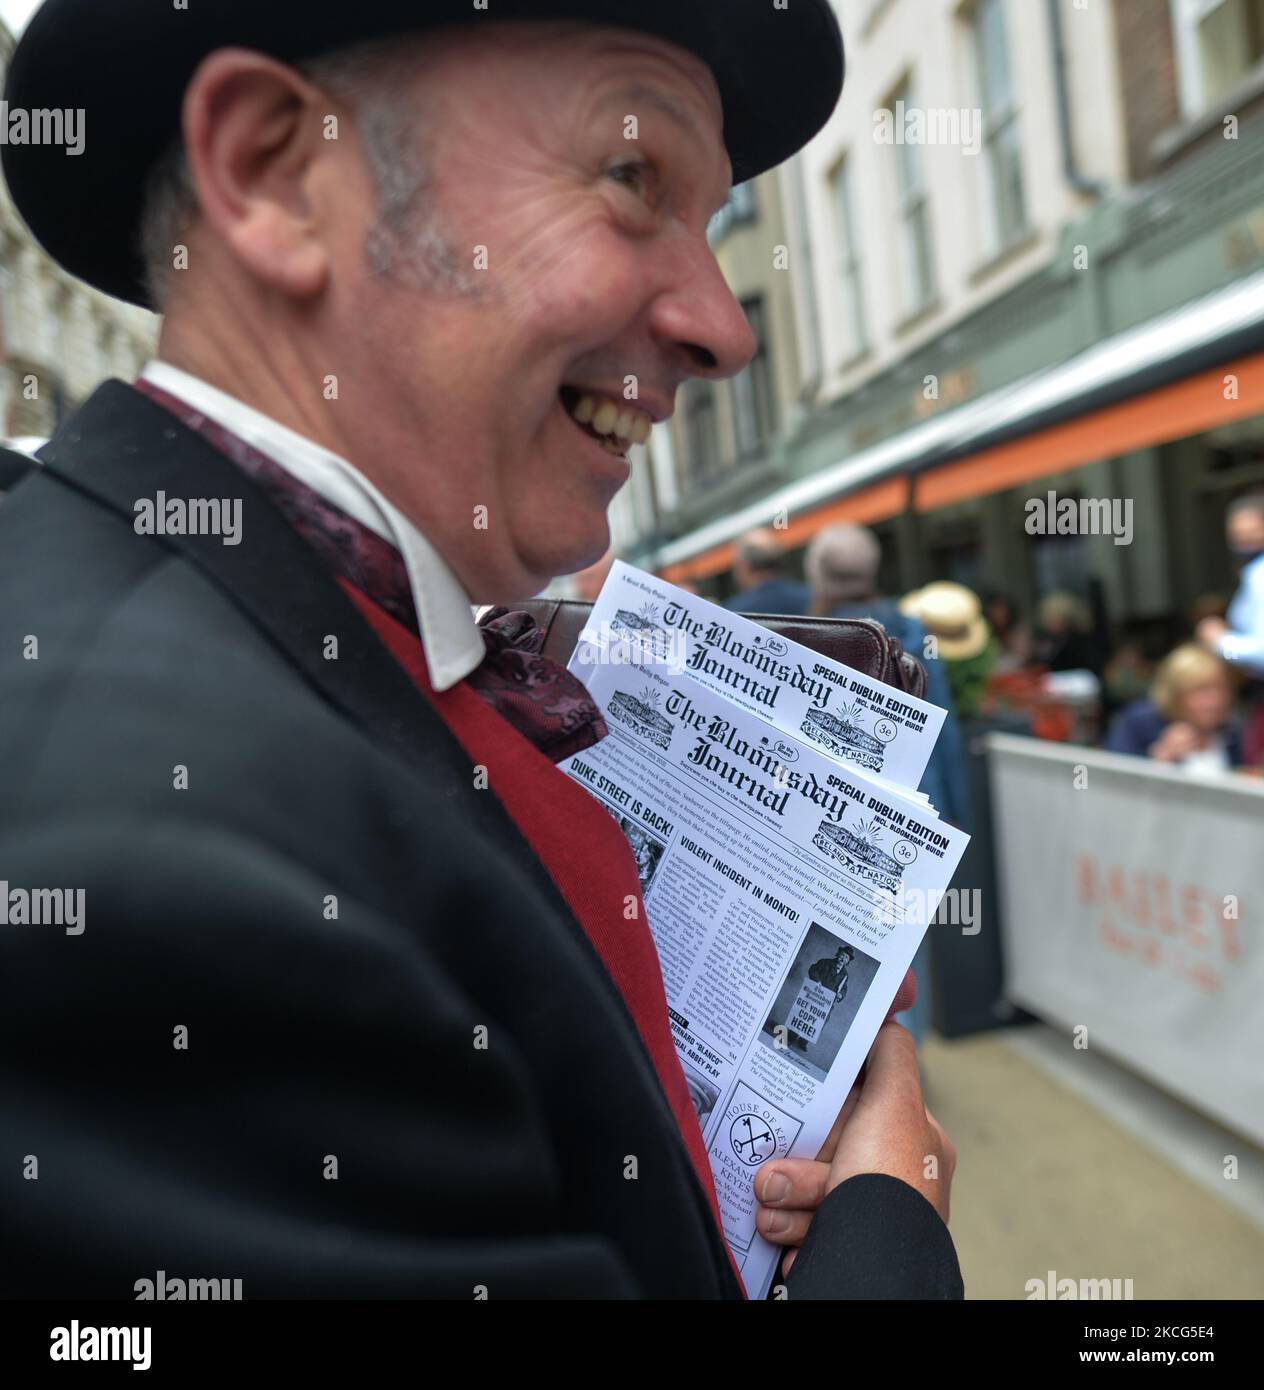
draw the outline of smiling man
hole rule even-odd
[[[76,940],[26,933],[2,938],[0,1131],[28,1166],[0,1181],[8,1275],[24,1293],[124,1297],[155,1269],[242,1280],[244,1296],[739,1296],[692,1100],[677,1061],[633,854],[615,822],[554,765],[606,733],[582,686],[541,655],[517,614],[475,626],[470,603],[527,596],[605,553],[607,505],[629,476],[628,449],[670,413],[683,381],[740,372],[754,340],[710,253],[705,229],[733,184],[785,159],[824,123],[842,83],[842,43],[825,0],[639,3],[634,28],[616,0],[310,4],[237,0],[179,10],[162,0],[46,0],[12,59],[10,104],[86,111],[84,155],[13,146],[3,163],[17,207],[60,263],[101,289],[166,312],[158,357],[134,386],[109,382],[68,421],[0,513],[0,872],[14,884],[71,883],[91,908],[92,929]],[[953,1149],[924,1108],[908,1035],[891,1024],[821,1159],[761,1174],[760,1229],[797,1251],[791,1296],[960,1296],[960,1277],[945,1226]],[[208,517],[207,498],[231,508],[236,528],[139,526],[145,508]]]

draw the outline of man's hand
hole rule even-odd
[[[782,1268],[788,1273],[817,1208],[832,1189],[849,1178],[864,1173],[884,1173],[905,1181],[929,1200],[946,1223],[949,1215],[949,1192],[956,1161],[956,1149],[924,1106],[914,1040],[905,1029],[889,1020],[880,1030],[868,1058],[863,1080],[854,1085],[817,1159],[784,1159],[768,1165],[756,1179],[757,1230],[773,1243],[792,1247]]]

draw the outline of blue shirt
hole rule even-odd
[[[776,578],[765,582],[750,590],[738,594],[726,601],[723,606],[730,611],[742,613],[762,613],[793,616],[807,615],[810,604],[810,594],[807,586],[788,579]]]
[[[1230,631],[1221,640],[1220,653],[1225,660],[1242,666],[1257,676],[1264,677],[1264,554],[1260,554],[1250,561],[1243,569],[1239,586],[1227,612],[1226,621]]]

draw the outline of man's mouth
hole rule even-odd
[[[647,443],[654,423],[651,416],[627,402],[584,392],[577,388],[564,385],[559,392],[562,405],[576,426],[596,441],[613,456],[625,459],[630,445]]]

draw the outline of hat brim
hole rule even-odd
[[[937,638],[939,657],[951,661],[961,661],[970,660],[984,652],[990,639],[990,632],[986,619],[980,617],[971,621],[966,634],[957,638]]]
[[[4,95],[12,111],[84,111],[84,147],[79,155],[55,145],[5,144],[1,162],[15,205],[40,243],[66,270],[109,294],[148,307],[138,238],[147,174],[179,131],[182,94],[204,56],[227,45],[248,47],[291,62],[362,41],[459,23],[484,23],[520,19],[572,19],[634,28],[677,43],[706,62],[714,74],[723,104],[726,142],[737,184],[767,171],[801,148],[827,121],[841,93],[845,61],[839,25],[828,0],[797,0],[784,10],[765,0],[583,0],[495,0],[487,11],[472,12],[470,0],[266,0],[219,0],[178,10],[164,0],[47,0],[28,25],[11,61]]]

